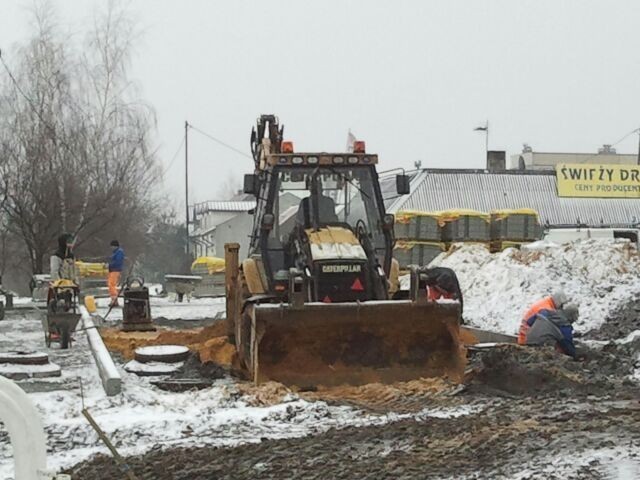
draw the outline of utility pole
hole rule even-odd
[[[189,195],[188,190],[189,186],[188,177],[188,132],[189,126],[188,121],[185,121],[185,138],[184,136],[185,144],[185,216],[186,238],[186,252],[188,256],[190,252],[189,244],[190,242],[189,231]]]
[[[485,139],[485,161],[488,156],[489,134],[489,122],[487,118],[486,123],[486,129],[485,134],[486,132]]]

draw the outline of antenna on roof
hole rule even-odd
[[[422,165],[422,161],[420,160],[416,160],[414,163],[416,170],[420,170]]]

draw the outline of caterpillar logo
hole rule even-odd
[[[322,273],[360,273],[362,270],[362,264],[346,264],[342,265],[322,265]]]

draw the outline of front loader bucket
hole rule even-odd
[[[317,386],[358,385],[375,382],[388,383],[426,377],[448,377],[455,381],[461,381],[466,360],[464,349],[459,340],[459,305],[455,303],[418,303],[406,300],[357,303],[311,303],[297,308],[287,304],[264,304],[250,307],[251,329],[251,344],[245,361],[255,382],[273,380],[303,388],[312,388]]]

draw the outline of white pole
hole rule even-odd
[[[13,450],[15,470],[15,480],[41,480],[47,478],[46,465],[46,444],[43,426],[37,410],[25,392],[12,381],[0,376],[0,418],[8,431]]]

